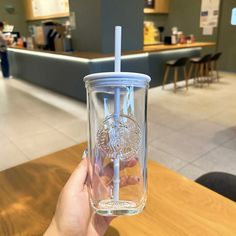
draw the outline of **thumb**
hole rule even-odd
[[[70,190],[75,189],[81,191],[85,188],[84,187],[85,184],[88,171],[88,165],[87,160],[85,157],[76,168],[70,177],[65,186],[65,188],[72,189]]]

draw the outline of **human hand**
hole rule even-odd
[[[59,197],[55,214],[49,227],[43,236],[55,236],[59,235],[66,236],[102,236],[106,231],[110,223],[114,217],[101,216],[95,213],[90,206],[89,194],[88,193],[88,188],[86,184],[89,163],[87,158],[83,158],[82,160],[71,176],[61,192]],[[103,175],[100,176],[98,172],[95,176],[95,180],[101,188],[106,188],[108,193],[109,191],[113,174],[113,167],[110,163],[104,169]],[[139,178],[134,176],[129,176],[120,178],[120,186],[123,187],[129,185],[137,184],[139,182]],[[122,171],[122,169],[135,166],[137,164],[137,160],[134,158],[127,162],[122,162],[120,167]]]
[[[55,214],[49,227],[43,236],[59,235],[68,236],[99,236],[103,235],[106,231],[113,217],[105,217],[95,214],[92,210],[90,206],[88,191],[86,184],[86,180],[88,169],[87,159],[83,159],[79,165],[73,173],[64,187],[59,197]]]

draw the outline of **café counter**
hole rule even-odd
[[[93,52],[83,52],[61,53],[38,50],[33,50],[14,47],[10,47],[8,50],[11,67],[11,75],[16,78],[21,79],[74,98],[84,102],[86,101],[86,92],[83,80],[83,77],[89,74],[94,73],[110,71],[114,71],[114,56],[111,54],[105,54]],[[166,61],[176,59],[182,57],[197,57],[201,55],[201,51],[203,47],[208,47],[215,46],[215,43],[211,42],[197,42],[192,44],[172,45],[161,45],[145,46],[142,50],[122,53],[122,71],[148,74],[152,79],[149,87],[154,87],[160,85],[162,82],[164,67]]]

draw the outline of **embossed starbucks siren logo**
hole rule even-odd
[[[108,158],[114,159],[118,158],[122,160],[128,159],[136,156],[141,144],[141,131],[139,126],[137,122],[132,118],[123,114],[116,118],[113,115],[106,118],[97,133],[98,146],[106,153]]]

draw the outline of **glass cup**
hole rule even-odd
[[[90,74],[84,78],[87,91],[87,103],[89,123],[89,132],[88,149],[89,167],[88,182],[91,205],[96,212],[101,215],[132,215],[140,213],[144,208],[147,196],[146,190],[147,180],[147,169],[146,165],[147,145],[146,121],[147,107],[147,96],[150,79],[147,75],[135,73],[115,72]]]

